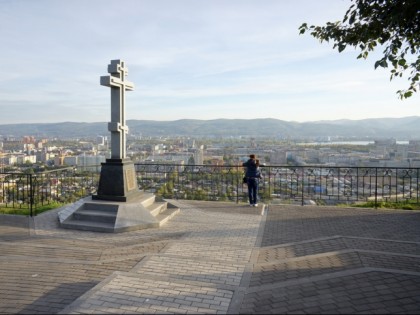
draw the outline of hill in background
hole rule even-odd
[[[171,121],[131,120],[126,121],[131,134],[140,134],[144,136],[214,136],[218,137],[241,136],[267,137],[308,138],[332,136],[342,137],[373,138],[420,139],[420,117],[416,116],[401,118],[380,118],[376,119],[320,121],[299,123],[267,118],[268,119],[230,119],[200,120],[186,119]],[[94,137],[98,135],[108,135],[107,122],[84,123],[70,122],[57,123],[13,124],[0,125],[0,135],[4,136],[11,135],[18,136],[32,135],[38,137],[56,137],[60,138],[83,137]]]

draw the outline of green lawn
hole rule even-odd
[[[28,206],[23,204],[21,208],[14,208],[10,207],[0,206],[0,214],[4,214],[23,215],[30,215],[30,210]],[[34,215],[35,214],[39,214],[43,212],[47,211],[61,207],[65,205],[64,203],[54,202],[49,203],[51,204],[41,205],[33,208]]]
[[[406,200],[408,201],[394,202],[378,201],[376,208],[387,209],[395,209],[414,210],[420,210],[420,204],[414,202],[416,201],[413,200]],[[375,208],[375,202],[373,201],[369,201],[369,202],[352,205],[350,206],[354,207],[373,208]]]

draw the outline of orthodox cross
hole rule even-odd
[[[112,74],[109,76],[100,76],[100,84],[111,88],[111,122],[108,123],[108,129],[111,133],[111,159],[126,159],[126,135],[128,132],[128,127],[126,126],[125,113],[125,91],[130,91],[134,89],[134,83],[124,80],[128,73],[128,70],[123,60],[111,60],[111,62],[108,66],[108,73]]]

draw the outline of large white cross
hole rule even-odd
[[[108,66],[108,72],[112,76],[100,76],[100,84],[111,88],[111,122],[108,123],[108,129],[111,133],[111,159],[122,159],[126,158],[126,135],[128,132],[128,127],[126,126],[125,113],[125,91],[130,91],[134,89],[134,83],[124,80],[128,73],[128,71],[123,60],[111,60],[111,62]]]

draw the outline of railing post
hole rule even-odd
[[[34,195],[33,179],[33,175],[31,174],[29,174],[29,195],[30,211],[30,215],[32,218],[33,214],[33,211]]]
[[[268,199],[266,203],[270,204],[271,200],[272,193],[271,186],[271,167],[268,167],[268,175],[269,173],[268,180],[268,196],[267,200]],[[274,189],[275,185],[274,185],[273,190],[274,192]]]
[[[419,170],[417,167],[417,171],[416,178],[417,178],[416,189],[417,193],[416,194],[416,199],[417,201],[415,202],[419,203]]]
[[[356,168],[356,200],[358,203],[359,199],[359,168]]]
[[[378,189],[377,191],[378,181],[378,169],[376,166],[375,171],[375,209],[377,209],[377,193]]]
[[[237,165],[236,168],[236,172],[237,176],[236,174],[237,179],[236,182],[237,182],[236,189],[236,202],[238,205],[239,201],[239,183],[240,181],[243,186],[243,184],[240,177],[239,176],[239,165]]]
[[[304,206],[304,169],[302,166],[301,171],[302,182],[301,187],[302,185],[301,194],[302,194],[301,201],[301,206]]]

